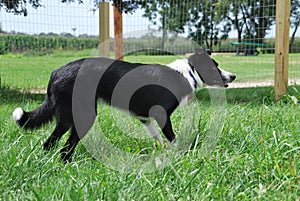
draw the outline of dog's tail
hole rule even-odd
[[[48,99],[48,97],[46,97],[45,101],[37,108],[34,110],[30,112],[27,112],[25,111],[21,108],[16,108],[13,113],[13,118],[16,123],[21,127],[25,128],[26,129],[32,129],[37,128],[41,126],[46,123],[51,121],[53,117],[53,109],[52,105]]]

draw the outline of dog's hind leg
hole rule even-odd
[[[43,145],[43,146],[45,150],[49,150],[54,147],[54,146],[59,140],[69,129],[69,127],[61,127],[57,125],[55,129],[49,138],[47,139]]]
[[[74,126],[73,126],[71,130],[71,133],[67,141],[64,146],[61,150],[61,157],[63,161],[70,161],[71,159],[71,157],[74,151],[76,146],[80,140],[80,139]]]
[[[146,129],[154,139],[158,141],[161,146],[163,145],[163,140],[160,134],[158,129],[157,129],[153,123],[153,121],[151,120],[148,121],[142,120],[141,121]]]
[[[60,114],[56,116],[56,126],[50,137],[45,141],[44,145],[43,145],[45,150],[49,150],[54,147],[54,146],[65,133],[69,130],[71,126],[71,122],[64,116],[61,114]]]

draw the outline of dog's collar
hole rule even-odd
[[[196,69],[196,68],[189,63],[190,66],[193,72],[198,74],[199,77],[203,83],[204,84],[206,84],[204,81],[203,77],[201,75]],[[215,64],[217,67],[217,69],[220,74],[220,76],[222,76],[221,73],[220,69],[218,67],[217,63],[213,60]],[[191,75],[195,82],[194,75],[193,77],[189,71],[190,77]],[[225,81],[222,81],[223,83],[224,84],[219,86],[224,86],[222,85],[227,84],[223,82]]]
[[[197,81],[193,74],[193,73],[190,69],[189,74],[193,80],[195,82],[193,83],[194,85],[195,90],[197,87]],[[193,68],[192,70],[194,71]]]
[[[204,84],[204,81],[201,75],[200,74],[193,65],[189,63],[190,66],[192,70],[193,71],[191,72],[189,71],[190,76],[193,78],[193,79],[195,83],[194,82],[195,89],[197,86],[197,82],[192,72],[199,74],[198,75],[199,77]]]

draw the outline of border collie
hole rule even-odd
[[[50,150],[67,131],[71,130],[70,136],[61,151],[61,157],[65,162],[70,160],[76,146],[82,137],[86,134],[93,123],[97,112],[97,99],[101,98],[105,102],[113,106],[129,112],[139,118],[152,136],[161,144],[163,144],[163,140],[153,122],[155,120],[165,136],[169,143],[176,143],[176,139],[172,127],[170,117],[174,110],[181,104],[185,103],[194,91],[206,85],[217,85],[221,87],[225,87],[237,77],[233,74],[225,71],[218,68],[218,63],[211,59],[203,49],[197,49],[195,54],[186,59],[177,60],[167,65],[131,63],[105,58],[87,58],[81,59],[71,62],[52,72],[48,86],[46,98],[40,106],[31,112],[27,112],[20,108],[16,108],[13,113],[13,119],[19,126],[25,129],[32,129],[37,128],[46,123],[51,121],[55,116],[56,122],[56,126],[53,132],[44,144],[44,149]],[[94,88],[88,83],[92,80],[97,82]]]

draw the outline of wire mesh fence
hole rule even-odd
[[[147,62],[147,57],[156,56],[156,62],[165,63],[163,57],[171,53],[184,57],[194,52],[195,44],[213,50],[213,55],[222,67],[236,73],[238,77],[235,86],[240,87],[249,86],[272,85],[274,77],[274,53],[276,17],[276,0],[237,0],[233,1],[205,0],[165,0],[125,1],[115,0],[110,2],[110,48],[113,53],[115,47],[113,42],[114,34],[114,15],[113,6],[117,7],[123,14],[123,33],[125,54],[135,55],[136,58],[131,57],[132,61],[140,56],[145,56],[144,60]],[[77,1],[68,0],[56,1],[47,0],[43,1],[38,0],[26,2],[22,1],[2,0],[0,4],[0,51],[2,62],[7,54],[15,53],[25,55],[49,55],[66,51],[75,52],[83,51],[87,52],[98,47],[99,27],[99,18],[98,1],[87,0]],[[300,83],[300,31],[298,30],[300,18],[300,0],[291,0],[289,79],[290,83]],[[6,80],[6,72],[1,72],[2,80]],[[138,50],[138,53],[131,53]]]

